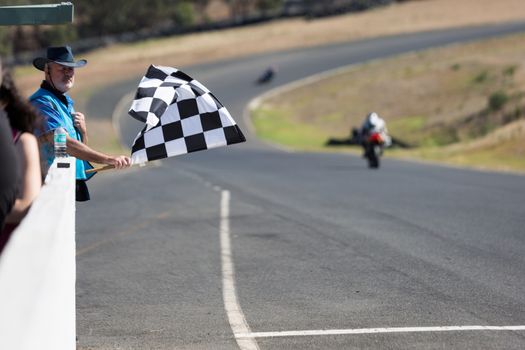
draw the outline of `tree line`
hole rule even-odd
[[[74,23],[54,26],[22,26],[0,27],[0,54],[7,56],[16,56],[24,52],[40,50],[48,46],[85,41],[89,39],[113,36],[120,38],[141,38],[161,33],[168,34],[184,31],[212,29],[220,25],[223,27],[247,24],[257,21],[286,16],[304,16],[310,18],[338,14],[343,12],[364,10],[373,6],[388,4],[396,0],[214,0],[98,0],[73,0],[74,8]],[[43,4],[44,0],[12,0],[10,1],[0,1],[0,6]],[[92,41],[95,47],[99,41]]]

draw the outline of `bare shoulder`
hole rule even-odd
[[[25,132],[21,134],[17,143],[17,149],[27,155],[34,155],[34,154],[38,155],[38,142],[36,137],[32,134],[28,132]]]
[[[19,143],[25,148],[34,148],[38,149],[38,142],[36,137],[32,134],[28,132],[24,132],[20,135],[19,139]]]

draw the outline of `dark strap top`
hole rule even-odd
[[[14,145],[15,143],[16,145],[19,140],[22,133],[18,130],[14,129],[12,129],[12,133],[13,141]]]

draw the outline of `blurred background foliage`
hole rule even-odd
[[[74,23],[65,25],[51,26],[22,26],[0,27],[0,55],[16,57],[22,53],[41,50],[47,46],[77,43],[76,47],[77,51],[98,47],[108,42],[123,41],[131,41],[151,37],[192,31],[222,28],[250,24],[282,17],[301,16],[309,19],[324,16],[340,14],[351,11],[361,11],[375,6],[389,4],[396,0],[211,0],[111,0],[77,0],[71,1],[74,5]],[[0,6],[15,6],[58,2],[41,0],[1,0]]]

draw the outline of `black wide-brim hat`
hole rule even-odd
[[[83,67],[87,64],[87,60],[83,59],[75,62],[71,48],[68,46],[63,46],[59,47],[51,47],[47,48],[47,53],[46,57],[38,57],[33,60],[33,66],[39,70],[44,71],[45,64],[49,62],[53,62],[65,66],[75,68]]]

